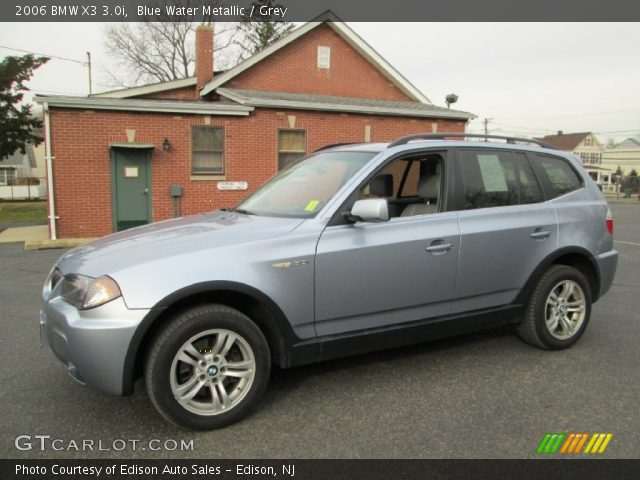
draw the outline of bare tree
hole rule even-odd
[[[192,76],[194,71],[195,59],[194,43],[195,39],[195,29],[199,23],[212,24],[213,22],[192,17],[178,22],[166,13],[163,7],[161,17],[152,17],[139,24],[119,23],[108,26],[105,31],[105,46],[108,53],[115,61],[117,65],[116,70],[107,70],[106,87],[128,87],[151,83],[175,80]],[[228,63],[236,63],[223,55],[232,41],[236,31],[235,24],[217,23],[213,26],[215,30],[214,57],[218,68],[224,68]],[[177,6],[194,6],[203,4],[203,0],[171,0]]]
[[[273,3],[273,0],[257,0],[252,3],[255,13],[253,17],[245,16],[241,22],[237,26],[237,36],[232,42],[240,50],[239,54],[238,61],[242,61],[255,54],[287,34],[296,26],[292,23],[276,19],[272,14],[260,14],[261,6],[269,12],[273,11],[273,7],[282,7],[282,5]]]

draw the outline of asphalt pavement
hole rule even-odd
[[[547,432],[606,432],[614,435],[602,458],[640,458],[640,313],[640,204],[613,204],[619,265],[612,290],[594,306],[590,324],[583,338],[569,350],[549,353],[524,344],[508,328],[288,370],[275,369],[262,405],[247,419],[218,431],[194,433],[176,428],[163,420],[154,410],[140,382],[133,397],[108,397],[74,383],[53,355],[39,346],[38,319],[41,286],[50,268],[63,250],[24,252],[21,244],[0,244],[0,364],[2,368],[0,394],[0,458],[460,458],[536,458],[535,448]],[[93,441],[94,450],[80,451],[73,448],[84,440]],[[191,450],[175,449],[174,441],[193,445]],[[151,450],[150,439],[156,448],[168,441],[166,450]]]

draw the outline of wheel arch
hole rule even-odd
[[[584,275],[588,282],[591,289],[592,303],[598,300],[600,289],[600,272],[597,263],[591,254],[587,250],[580,247],[566,247],[556,251],[544,259],[538,266],[530,276],[525,285],[517,297],[515,303],[524,305],[541,277],[551,266],[557,264],[570,266],[576,268]]]
[[[211,303],[219,303],[236,309],[251,318],[264,334],[270,349],[272,363],[284,367],[290,366],[289,348],[297,339],[284,313],[271,298],[259,290],[241,283],[224,281],[213,281],[195,284],[179,290],[165,297],[152,308],[139,325],[130,342],[125,359],[123,375],[123,395],[132,394],[134,381],[142,375],[147,350],[156,333],[179,312],[200,304]]]

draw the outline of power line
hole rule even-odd
[[[609,131],[593,132],[591,133],[600,134],[604,134],[623,133],[632,133],[636,132],[640,133],[640,128],[638,129],[633,130],[629,130]]]
[[[81,61],[74,59],[67,58],[58,56],[40,53],[27,50],[10,47],[0,45],[0,48],[25,53],[37,55],[56,59],[61,60],[68,61],[80,64],[86,67],[88,63],[85,61]]]
[[[554,134],[558,131],[556,130],[545,129],[533,127],[528,127],[520,125],[507,124],[499,121],[494,120],[495,125],[498,130],[507,133],[524,133],[547,134]],[[640,128],[638,129],[625,130],[607,131],[590,131],[591,133],[598,134],[616,134],[629,133],[640,132]],[[522,132],[518,132],[517,130],[522,130]],[[516,129],[515,131],[512,129]]]
[[[595,134],[608,134],[623,133],[627,133],[640,132],[640,128],[636,129],[627,130],[605,131],[599,131],[591,130],[588,132]],[[550,133],[554,134],[558,131],[550,130],[545,130],[533,128],[521,127],[516,127],[521,129],[524,131],[529,132],[546,133]],[[509,125],[501,125],[506,127],[509,128]],[[507,131],[506,129],[502,131]],[[500,125],[497,126],[500,127]],[[513,130],[508,130],[511,131]]]
[[[551,115],[541,116],[519,117],[503,117],[502,120],[514,120],[541,119],[571,117],[590,116],[620,113],[627,112],[633,112],[640,113],[640,108],[633,108],[629,109],[624,109],[618,110],[597,112],[587,113],[571,114]]]
[[[508,128],[512,128],[530,130],[541,131],[554,132],[554,130],[530,127],[523,126],[510,124],[506,124],[501,122],[496,122],[500,125]]]

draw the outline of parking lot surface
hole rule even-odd
[[[602,458],[640,458],[640,304],[640,205],[613,204],[619,265],[612,290],[594,306],[589,327],[579,343],[566,351],[546,352],[524,344],[507,328],[287,370],[274,369],[268,390],[258,410],[242,422],[213,432],[188,432],[168,424],[155,412],[140,382],[133,397],[120,398],[104,396],[74,383],[50,352],[40,347],[38,328],[40,290],[49,269],[63,250],[24,252],[21,244],[0,244],[0,358],[2,385],[0,392],[0,457],[5,458],[350,458],[536,458],[535,449],[546,432],[611,432],[614,436]],[[14,439],[20,435],[49,435],[62,450],[40,449],[40,441],[33,440],[31,449],[17,450]],[[94,450],[78,451],[72,446],[85,440],[94,440]],[[173,440],[193,441],[191,450],[173,449]],[[150,446],[157,448],[169,440],[168,449],[150,449],[149,440],[159,440]]]

